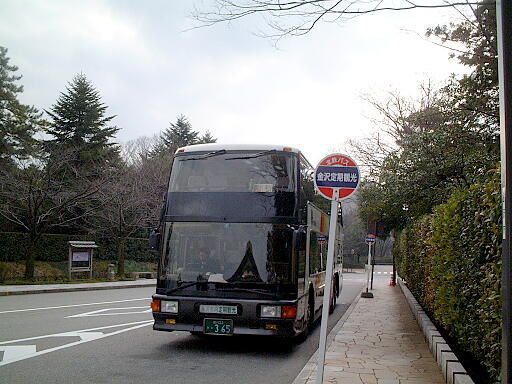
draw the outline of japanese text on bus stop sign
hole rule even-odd
[[[339,198],[342,199],[349,196],[351,194],[357,189],[360,179],[360,175],[359,170],[355,162],[348,156],[340,154],[331,154],[323,159],[319,164],[315,170],[314,182],[317,189],[322,196],[328,199],[333,199],[333,189],[339,189]]]

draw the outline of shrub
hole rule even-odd
[[[492,172],[488,181],[454,192],[446,203],[436,207],[433,214],[424,217],[410,224],[403,230],[395,244],[394,252],[399,273],[420,303],[458,351],[473,363],[482,365],[474,371],[484,371],[482,382],[499,382],[501,346],[501,303],[500,288],[502,216],[499,172]]]
[[[63,262],[68,260],[68,241],[73,240],[94,240],[99,247],[94,253],[94,260],[117,260],[116,244],[115,240],[100,238],[93,238],[90,236],[82,235],[46,234],[42,236],[37,244],[36,255],[36,260],[41,261],[50,261]],[[27,245],[27,235],[24,233],[8,232],[0,232],[0,261],[6,262],[23,261],[25,257],[25,253]],[[154,252],[149,249],[148,239],[139,238],[128,238],[125,245],[126,259],[142,262],[156,262],[156,256]]]

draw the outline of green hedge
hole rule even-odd
[[[90,236],[79,235],[46,234],[42,236],[37,245],[36,254],[36,260],[41,261],[54,261],[58,262],[67,261],[68,257],[68,241],[73,240],[94,240],[99,247],[94,254],[94,259],[105,260],[117,260],[116,245],[116,241],[102,238],[94,238]],[[27,235],[23,233],[5,232],[0,232],[0,262],[24,261],[27,244]],[[149,249],[148,239],[140,238],[128,238],[125,245],[126,259],[131,260],[145,262],[156,262],[156,256],[154,252]]]
[[[437,207],[432,215],[425,216],[408,226],[403,230],[395,244],[394,252],[399,274],[404,279],[414,295],[459,353],[468,361],[482,383],[499,383],[501,347],[501,306],[500,285],[502,221],[500,183],[499,172],[492,172],[489,182],[474,185],[467,189],[455,191],[446,203]]]

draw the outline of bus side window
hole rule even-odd
[[[312,274],[318,273],[320,270],[321,265],[320,256],[320,246],[318,243],[317,236],[315,232],[311,231],[310,234],[310,251],[309,255],[310,259],[310,269],[309,273]]]
[[[322,263],[321,266],[322,266],[321,270],[324,271],[326,270],[327,262],[327,247],[328,241],[326,238],[326,242],[323,244],[321,246]]]
[[[300,250],[297,252],[298,260],[298,278],[304,278],[305,276],[305,257],[306,253],[305,250]]]

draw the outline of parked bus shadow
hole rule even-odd
[[[295,341],[290,339],[256,336],[234,335],[236,336],[202,336],[190,335],[181,337],[174,341],[161,345],[165,352],[174,351],[184,351],[210,354],[208,353],[223,354],[232,354],[249,353],[259,355],[259,354],[267,356],[272,355],[277,356],[281,355],[286,356],[300,345]]]
[[[185,335],[167,343],[163,343],[159,348],[165,353],[183,351],[210,354],[210,353],[235,355],[240,353],[267,356],[278,356],[289,357],[290,354],[304,345],[308,344],[312,341],[316,350],[318,343],[318,336],[316,331],[320,329],[320,321],[317,320],[307,339],[301,342],[299,338],[285,338],[266,336],[243,335],[225,336],[191,335]]]
[[[288,358],[290,354],[302,348],[312,349],[314,352],[318,347],[318,341],[320,329],[320,318],[315,323],[306,340],[301,341],[300,339],[247,335],[221,336],[196,335],[186,334],[175,334],[175,339],[169,334],[170,340],[159,345],[159,350],[165,355],[178,352],[211,355],[226,355],[247,354],[255,356],[270,356]],[[335,312],[340,314],[333,319],[331,326],[335,324],[341,315],[345,312],[349,305],[343,304],[338,304]]]

